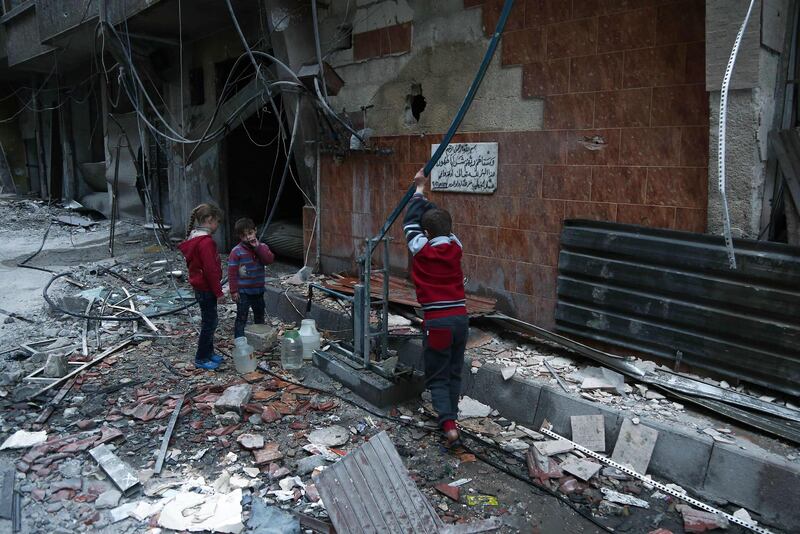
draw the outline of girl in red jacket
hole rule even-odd
[[[223,357],[214,353],[214,334],[218,323],[217,304],[223,297],[221,283],[222,271],[216,245],[211,236],[217,229],[223,217],[223,212],[216,206],[209,204],[201,204],[193,209],[187,228],[187,238],[178,247],[186,258],[189,280],[195,291],[196,298],[201,310],[201,328],[195,360],[195,367],[210,370],[218,369]]]

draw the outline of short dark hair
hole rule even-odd
[[[422,229],[428,232],[429,237],[433,238],[441,236],[449,236],[452,232],[452,220],[449,212],[439,208],[433,208],[426,211],[422,216],[420,223]]]
[[[257,229],[252,219],[248,218],[240,218],[235,222],[234,231],[238,237],[243,237],[248,231]]]

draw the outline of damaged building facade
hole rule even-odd
[[[334,0],[319,3],[316,27],[311,3],[276,0],[230,3],[249,47],[278,59],[247,53],[224,1],[5,0],[1,42],[8,93],[0,105],[7,118],[0,131],[10,177],[3,186],[57,200],[73,200],[110,216],[114,187],[121,216],[168,226],[174,239],[183,236],[190,209],[202,201],[216,202],[228,217],[219,245],[233,244],[232,223],[238,217],[278,221],[266,234],[283,254],[328,272],[351,271],[366,239],[376,233],[444,134],[485,52],[503,3],[497,0],[391,1]],[[497,143],[496,188],[489,193],[433,191],[431,199],[453,213],[455,232],[465,244],[464,268],[468,290],[497,298],[499,309],[546,328],[555,325],[560,237],[565,220],[586,219],[719,235],[723,228],[716,160],[720,86],[734,40],[750,1],[519,0],[515,2],[498,50],[454,143]],[[755,1],[740,49],[729,95],[727,197],[734,237],[791,241],[797,230],[791,183],[778,166],[769,132],[793,127],[793,91],[786,91],[796,38],[796,11],[786,0]],[[392,227],[391,267],[404,272],[409,262],[401,227]],[[311,80],[317,68],[316,28],[327,81],[321,95]],[[253,61],[263,65],[264,72],[254,77]],[[330,117],[326,104],[348,128]],[[349,132],[358,131],[365,145]]]

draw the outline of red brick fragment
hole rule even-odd
[[[274,407],[270,405],[265,407],[262,412],[261,416],[262,420],[266,423],[271,423],[279,420],[283,417]]]
[[[295,430],[303,430],[308,428],[309,426],[307,423],[299,421],[291,422],[290,429]]]
[[[123,432],[118,429],[106,426],[101,427],[101,433],[100,437],[97,442],[96,445],[104,444],[121,437],[123,437]]]
[[[690,533],[700,533],[721,528],[724,529],[728,527],[728,521],[723,517],[715,514],[694,509],[687,505],[679,505],[675,507],[681,512],[683,519],[685,532]]]
[[[92,428],[96,425],[95,421],[91,420],[81,420],[76,423],[77,426],[82,430],[87,430]]]
[[[70,489],[62,489],[52,494],[48,500],[48,501],[53,502],[57,502],[66,500],[70,500],[74,497],[76,492]]]
[[[239,428],[240,425],[236,424],[237,425],[232,425],[221,427],[211,432],[213,435],[218,437],[232,434],[235,430]]]
[[[259,414],[263,411],[263,407],[261,405],[257,404],[249,403],[250,404],[245,404],[243,408],[246,413],[255,414]]]
[[[460,499],[460,488],[455,486],[451,486],[446,483],[441,483],[434,486],[435,489],[452,500],[458,502]]]
[[[76,441],[65,446],[58,450],[62,453],[69,453],[82,452],[87,450],[94,445],[98,438],[97,436],[91,436],[91,437]]]

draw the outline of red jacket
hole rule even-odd
[[[412,278],[416,289],[417,299],[422,306],[425,320],[467,314],[465,303],[464,278],[461,265],[462,255],[462,244],[455,235],[439,236],[429,240],[420,226],[421,217],[426,211],[435,207],[434,203],[428,202],[422,194],[417,193],[410,200],[404,222],[404,231],[408,242],[408,246],[413,255]]]
[[[189,282],[194,289],[201,291],[210,291],[218,298],[223,296],[221,284],[222,273],[216,245],[210,235],[205,234],[188,239],[181,243],[178,247],[185,257],[189,274]]]

